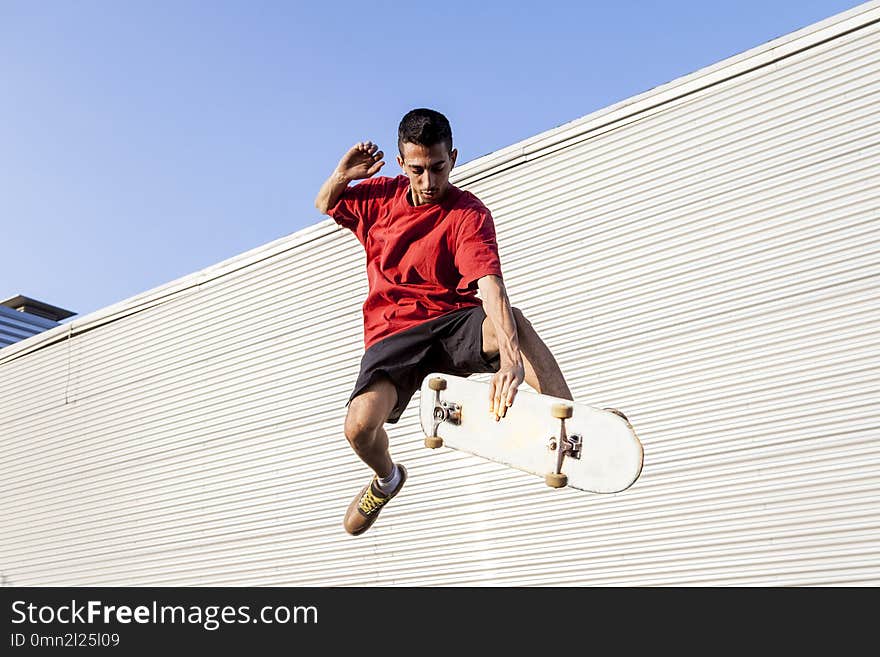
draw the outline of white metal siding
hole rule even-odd
[[[880,124],[880,3],[873,2],[457,169],[455,181],[483,198],[495,216],[508,291],[555,353],[577,399],[625,409],[645,444],[644,474],[629,491],[607,496],[545,488],[539,479],[450,450],[425,450],[413,400],[399,424],[389,427],[394,457],[410,469],[410,481],[368,534],[350,538],[341,528],[343,510],[370,475],[341,436],[344,408],[362,353],[360,305],[366,292],[363,251],[352,235],[329,221],[0,351],[0,572],[16,585],[875,585],[880,583],[880,499],[878,283]]]

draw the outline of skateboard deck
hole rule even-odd
[[[565,486],[589,492],[612,493],[623,491],[632,485],[642,472],[643,447],[629,421],[614,411],[520,389],[504,417],[496,422],[489,410],[489,383],[440,373],[431,373],[422,382],[420,400],[420,419],[427,447],[436,448],[443,446],[463,451],[544,478],[547,485],[556,488]]]

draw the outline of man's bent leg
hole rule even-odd
[[[549,349],[537,333],[532,325],[518,308],[513,308],[520,348],[523,357],[526,382],[539,393],[570,400],[573,398],[559,366]],[[489,354],[495,354],[499,351],[493,323],[486,317],[482,325],[483,351]]]
[[[398,464],[396,469],[389,452],[389,441],[383,425],[397,402],[397,388],[388,380],[383,378],[374,382],[350,402],[345,424],[345,435],[355,452],[376,474],[370,481],[354,498],[346,511],[343,523],[345,530],[351,535],[360,535],[372,526],[382,509],[401,489],[407,478],[406,467]]]
[[[389,440],[383,426],[397,401],[397,391],[392,382],[385,378],[379,378],[350,402],[345,423],[345,435],[357,455],[382,479],[392,473],[393,463],[389,451]]]

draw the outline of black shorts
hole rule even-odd
[[[493,373],[498,371],[500,363],[499,356],[489,357],[482,351],[482,325],[486,315],[481,305],[453,312],[390,336],[374,344],[364,353],[358,378],[347,405],[379,377],[387,377],[397,388],[397,402],[386,421],[395,424],[428,373],[438,372],[461,376],[466,376],[477,373]]]

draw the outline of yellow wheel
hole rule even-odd
[[[546,485],[552,488],[561,488],[567,486],[567,475],[561,474],[550,473],[545,476],[545,481]]]
[[[429,437],[431,436],[425,438],[425,446],[432,449],[436,449],[443,446],[443,439],[440,437]]]
[[[438,378],[432,378],[429,382],[429,389],[433,391],[441,391],[446,389],[447,383],[445,379],[437,377]]]
[[[567,404],[561,403],[557,403],[552,406],[551,412],[553,417],[557,419],[568,419],[572,417],[573,413],[573,407]]]

